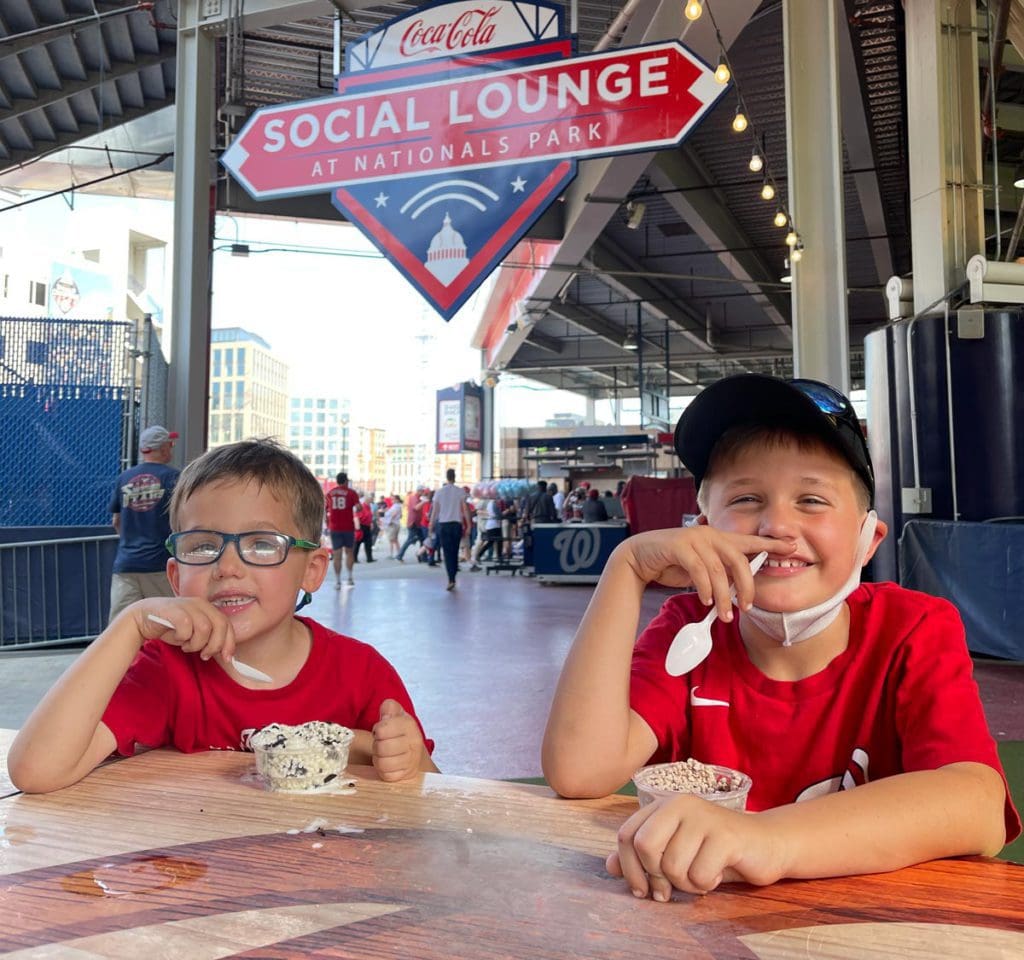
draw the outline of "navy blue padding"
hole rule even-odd
[[[1024,660],[1024,517],[1018,522],[956,522],[913,519],[906,523],[899,544],[900,581],[903,586],[948,599],[957,607],[965,624],[968,646],[972,652],[1013,660]]]

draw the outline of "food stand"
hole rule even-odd
[[[578,523],[534,524],[532,528],[533,538],[533,564],[536,578],[541,582],[596,583],[611,553],[629,534],[629,525],[622,520],[593,523]]]

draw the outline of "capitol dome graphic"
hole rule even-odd
[[[446,212],[441,230],[432,238],[424,267],[441,283],[447,287],[469,263],[466,253],[465,243],[461,234],[452,227],[450,215]]]

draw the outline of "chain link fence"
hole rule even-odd
[[[122,457],[124,427],[132,412],[132,324],[126,322],[0,318],[0,416],[4,437],[0,450],[0,526],[64,526],[108,523],[111,482]]]
[[[146,426],[165,422],[169,370],[151,321],[125,322],[0,317],[0,591],[0,652],[88,640],[105,626],[109,601],[110,572],[118,540],[110,525],[110,502],[117,474],[136,461],[139,431]]]

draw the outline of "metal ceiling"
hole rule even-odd
[[[599,396],[637,390],[638,354],[623,348],[624,339],[640,318],[647,375],[671,381],[673,393],[739,369],[785,373],[792,365],[788,291],[781,281],[786,253],[784,232],[772,224],[776,203],[760,199],[761,176],[746,167],[756,140],[730,130],[737,98],[730,92],[680,148],[644,158],[587,161],[567,195],[558,261],[530,304],[530,321],[503,367],[550,384]],[[110,0],[0,0],[0,186],[13,168],[173,103],[177,0],[138,3]],[[886,318],[882,291],[889,274],[910,272],[902,0],[842,0],[847,18],[841,44],[845,163],[845,225],[853,385],[863,378],[861,340]],[[225,37],[216,85],[221,116],[219,149],[251,111],[262,105],[323,96],[332,88],[333,17],[326,15],[293,23],[245,28],[232,56]],[[781,0],[710,0],[736,78],[785,206],[787,167]],[[659,0],[579,0],[579,52],[642,42],[659,12]],[[1000,158],[1011,163],[1024,153],[1024,65],[1009,47],[997,85]],[[338,0],[346,43],[417,5],[398,2],[351,10],[367,0]],[[718,59],[718,41],[707,16],[692,26],[683,41],[712,63]],[[647,210],[638,228],[630,229],[622,201],[641,201]],[[1024,0],[1009,0],[1010,24],[1024,20]],[[226,10],[252,10],[240,0],[206,0]],[[311,208],[326,219],[339,218],[325,199]],[[982,88],[987,78],[988,52],[982,48]],[[978,0],[982,26],[988,22],[985,2]],[[995,23],[1003,0],[990,0]],[[288,0],[305,12],[317,4]],[[237,186],[229,198],[243,202]]]

